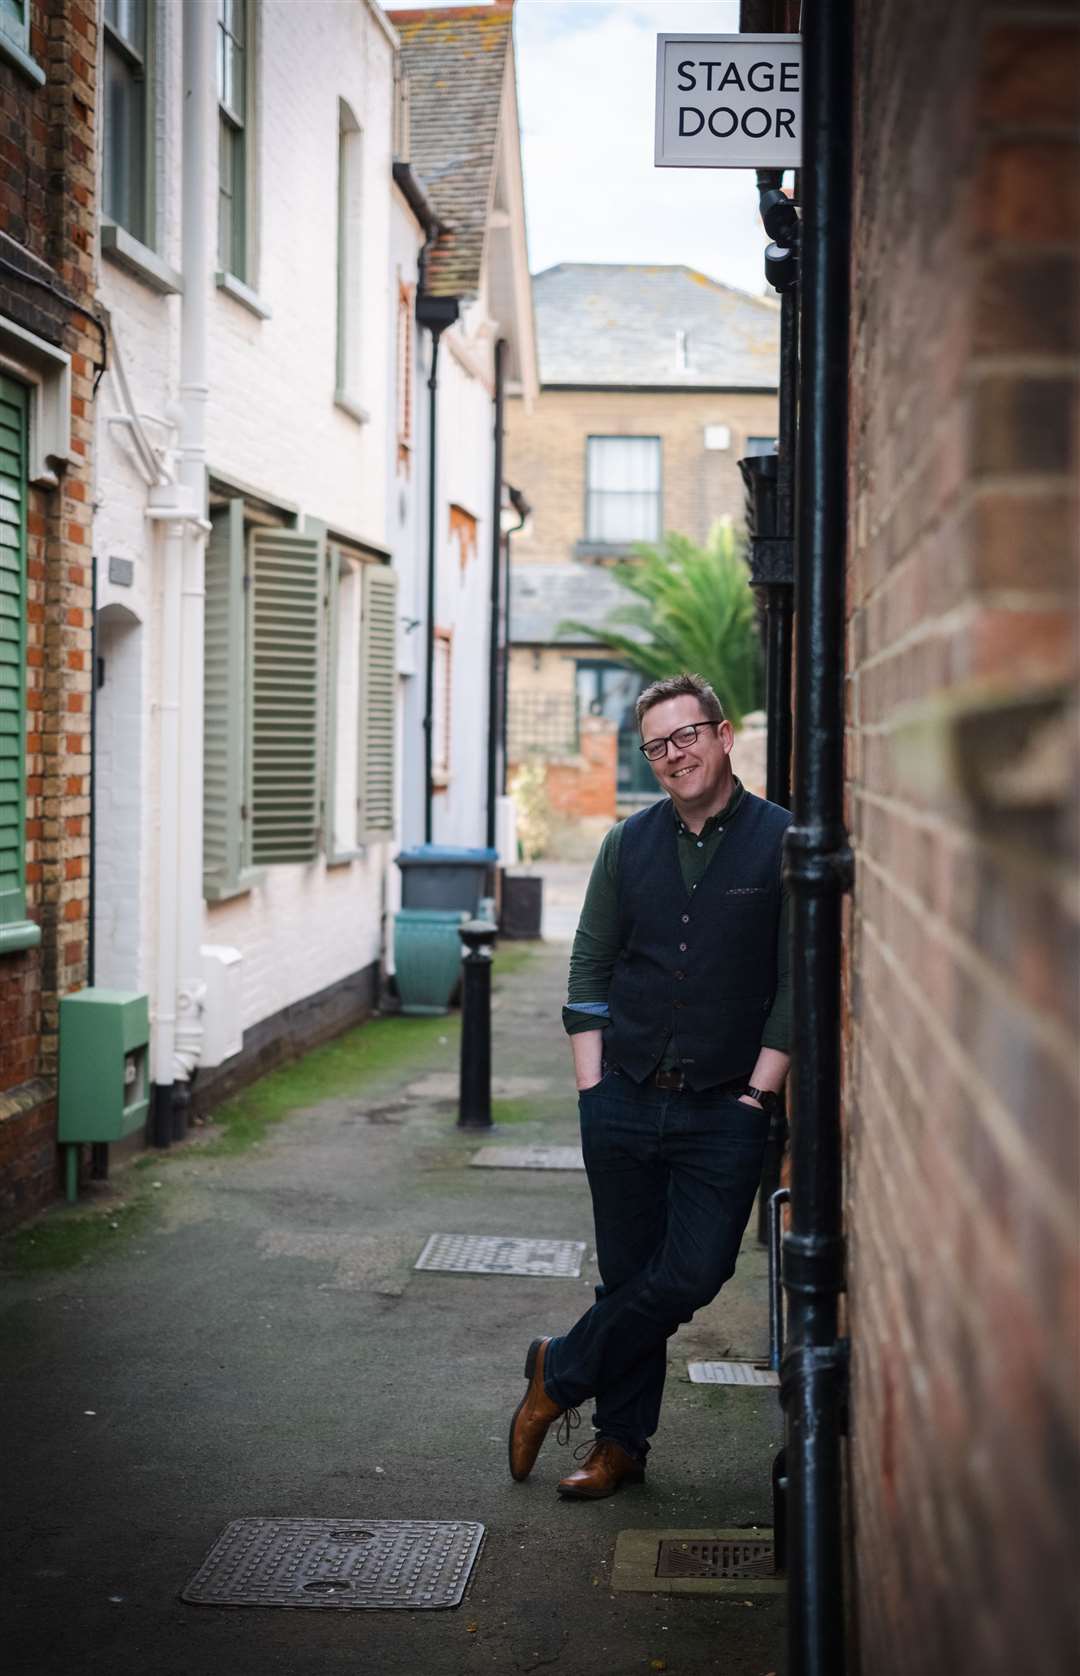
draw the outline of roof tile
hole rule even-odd
[[[496,160],[502,90],[512,37],[512,11],[501,6],[478,6],[448,9],[394,12],[389,15],[401,39],[402,65],[410,81],[411,161],[444,228],[429,261],[426,289],[434,296],[474,297],[479,290],[486,227]]]

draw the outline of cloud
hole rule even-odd
[[[536,271],[560,261],[685,263],[756,294],[764,289],[762,258],[766,241],[758,219],[752,174],[740,170],[657,170],[653,164],[656,34],[662,31],[736,32],[738,23],[737,0],[670,0],[665,4],[597,4],[590,0],[517,0],[517,47],[531,264]]]
[[[738,0],[665,0],[661,3],[619,0],[518,0],[515,9],[517,62],[531,268],[536,272],[559,262],[684,263],[757,295],[764,291],[763,256],[766,239],[758,218],[752,172],[709,169],[656,169],[653,163],[656,35],[661,32],[738,32]]]

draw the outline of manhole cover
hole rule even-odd
[[[449,1234],[434,1234],[428,1240],[415,1266],[417,1270],[530,1276],[579,1277],[585,1248],[584,1242],[492,1236]]]
[[[230,1522],[180,1596],[183,1601],[205,1605],[309,1608],[429,1610],[459,1606],[485,1531],[480,1523],[389,1520],[354,1522],[326,1519],[251,1519]]]
[[[659,1543],[655,1576],[670,1578],[736,1579],[771,1577],[775,1575],[774,1545],[772,1541],[754,1540],[663,1540]]]
[[[531,1146],[523,1147],[501,1146],[487,1146],[477,1152],[470,1161],[473,1166],[494,1168],[566,1170],[583,1171],[585,1166],[581,1150],[579,1146]]]
[[[688,1369],[690,1381],[696,1383],[710,1383],[731,1386],[779,1387],[779,1374],[764,1366],[749,1361],[715,1361],[711,1362],[689,1362]]]

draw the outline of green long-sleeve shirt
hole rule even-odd
[[[607,994],[619,948],[617,888],[618,857],[623,828],[621,824],[608,831],[594,864],[571,953],[567,1003],[563,1011],[564,1026],[569,1034],[598,1029],[607,1020]],[[693,893],[721,845],[747,794],[738,779],[726,808],[706,821],[700,833],[694,835],[671,808],[676,827],[680,868],[688,892]],[[790,984],[789,901],[786,885],[782,884],[777,947],[777,990],[763,1033],[762,1045],[786,1053],[790,1051]],[[669,1040],[659,1065],[664,1069],[675,1063]]]

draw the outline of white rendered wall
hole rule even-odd
[[[439,430],[440,465],[439,548],[437,627],[452,631],[452,667],[450,771],[447,787],[435,796],[434,836],[437,843],[476,846],[485,844],[493,451],[493,401],[490,333],[478,338],[470,328],[479,311],[475,306],[451,332],[464,351],[456,356],[449,332],[440,352]],[[449,535],[449,508],[453,502],[476,517],[476,552],[462,565],[459,542]]]
[[[259,8],[257,157],[258,205],[255,268],[248,281],[272,317],[260,320],[236,299],[216,289],[211,306],[210,358],[212,388],[208,432],[210,469],[233,477],[273,500],[290,501],[333,526],[384,543],[386,536],[387,345],[390,275],[392,49],[362,4],[297,4],[295,0],[263,0]],[[358,397],[371,416],[363,423],[334,405],[337,302],[337,189],[339,106],[345,100],[361,129],[363,236],[358,306],[362,323]],[[209,223],[216,228],[216,196],[206,205]]]
[[[252,129],[257,171],[257,263],[251,284],[273,317],[262,320],[204,276],[211,299],[208,430],[209,468],[215,474],[351,534],[391,550],[386,457],[394,410],[390,385],[390,263],[392,46],[362,3],[301,5],[294,0],[260,0],[258,19],[256,119]],[[201,936],[240,949],[245,1028],[346,978],[379,958],[390,843],[379,843],[351,864],[271,868],[247,895],[205,908]],[[115,803],[99,805],[98,859],[114,844],[125,849],[125,876],[138,881],[136,970],[143,985],[152,984],[156,953],[158,714],[161,630],[160,573],[146,516],[147,490],[109,417],[120,405],[115,383],[107,374],[96,408],[99,606],[122,605],[135,616],[142,704],[138,743],[142,792],[137,835],[125,830]],[[101,263],[101,293],[127,366],[134,404],[142,412],[174,421],[178,413],[179,297],[164,297],[107,259]],[[363,324],[359,397],[371,418],[363,423],[335,406],[338,124],[340,99],[346,100],[362,131],[363,252],[357,303]],[[165,152],[159,172],[158,254],[175,270],[182,265],[180,201],[182,185],[180,5],[157,5],[163,51],[157,114]],[[107,582],[109,556],[134,562],[130,588]],[[216,250],[216,176],[205,203],[212,251]],[[176,438],[148,425],[153,440]]]

